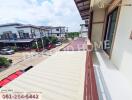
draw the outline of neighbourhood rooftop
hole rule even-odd
[[[36,26],[38,25],[29,24],[15,23],[8,23],[4,24],[0,24],[0,27],[13,26],[18,26],[15,28],[21,28],[30,27],[42,29],[53,28],[65,28],[65,26],[38,26],[40,25]]]
[[[5,24],[0,24],[0,27],[13,26],[17,25],[20,26],[24,24],[19,23],[7,23]]]

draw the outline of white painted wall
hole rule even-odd
[[[60,28],[53,28],[52,31],[52,33],[60,33]],[[58,31],[55,29],[59,29],[59,31]]]
[[[36,38],[40,38],[40,33],[39,29],[35,28],[34,27]]]
[[[122,6],[121,8],[120,17],[119,15],[119,20],[117,28],[116,37],[115,35],[115,40],[113,48],[112,55],[111,59],[112,61],[118,68],[127,78],[131,83],[132,85],[132,40],[130,39],[129,38],[132,31],[132,6]],[[123,3],[132,4],[132,0],[123,0]]]
[[[23,33],[29,33],[30,39],[31,37],[31,28],[16,28],[17,31],[21,31],[21,30],[25,32]],[[19,34],[18,35],[19,37]]]
[[[65,36],[65,34],[59,34],[59,36],[56,35],[58,34],[52,34],[52,36],[59,38],[64,38]]]
[[[53,28],[52,31],[52,33],[60,33],[60,31],[63,35],[65,32],[65,28]],[[59,31],[55,30],[58,29],[59,29]]]
[[[92,37],[92,42],[96,42],[100,43],[101,39],[102,41],[103,27],[105,14],[105,10],[103,9],[95,9],[93,12],[93,19],[92,23],[93,21],[92,28],[92,35],[91,39]],[[98,24],[98,22],[99,22],[99,23]],[[101,22],[103,23],[100,23]]]

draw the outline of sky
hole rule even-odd
[[[81,18],[74,2],[74,0],[0,0],[0,24],[13,23],[15,22],[25,24],[41,25],[48,26],[64,26],[69,27],[69,31],[79,31],[80,29],[80,24],[84,23],[81,19]]]

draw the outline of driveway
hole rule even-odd
[[[16,52],[15,54],[11,55],[0,55],[0,56],[5,57],[9,59],[12,59],[13,63],[14,64],[25,58],[26,56],[33,53],[34,52]]]

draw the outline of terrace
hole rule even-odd
[[[1,90],[5,90],[14,89],[11,91],[17,92],[21,92],[26,93],[31,92],[39,94],[40,98],[40,99],[49,100],[99,100],[132,100],[132,95],[131,86],[127,79],[124,76],[116,67],[110,60],[109,58],[104,51],[105,50],[95,51],[91,51],[93,45],[91,43],[91,25],[92,13],[88,13],[90,9],[90,0],[75,0],[78,9],[83,20],[85,20],[86,26],[89,25],[89,33],[88,35],[89,39],[85,38],[77,38],[79,39],[73,41],[68,45],[64,48],[59,51],[52,56],[47,59],[43,62],[38,65],[22,75],[15,80],[1,88]]]
[[[85,50],[87,48],[83,49],[83,44],[86,47],[90,48],[91,46],[90,42],[85,38],[80,38],[74,41],[73,41],[68,45],[60,51],[56,53],[43,62],[39,64],[38,65],[27,72],[23,74],[19,77],[13,81],[1,88],[1,90],[4,90],[13,89],[14,92],[22,92],[26,93],[31,92],[39,93],[41,92],[43,94],[38,94],[42,97],[40,98],[45,98],[45,100],[53,99],[55,100],[59,99],[68,100],[84,100],[82,99],[88,100],[86,99],[93,100],[91,99],[96,100],[98,99],[97,89],[95,80],[94,75],[94,71],[92,63],[92,56],[91,52]],[[70,51],[72,50],[67,48],[69,47],[76,48],[72,51]],[[77,46],[77,45],[82,45],[78,51]],[[68,63],[71,62],[73,63]]]

